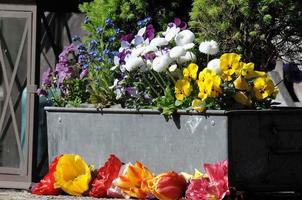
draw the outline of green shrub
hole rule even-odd
[[[258,69],[263,69],[270,70],[278,56],[292,61],[301,55],[302,45],[301,39],[302,37],[302,2],[295,0],[205,0],[194,0],[192,10],[190,14],[191,20],[189,23],[197,34],[197,39],[200,41],[212,39],[220,43],[220,52],[236,52],[241,54],[245,60],[250,60],[256,63]]]

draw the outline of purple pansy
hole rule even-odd
[[[146,39],[148,38],[150,42],[154,37],[155,35],[155,30],[153,26],[153,24],[152,26],[151,24],[147,26],[146,29],[146,30],[143,36],[145,40]]]
[[[121,41],[126,41],[130,43],[134,38],[134,34],[133,33],[129,33],[129,34],[124,35],[121,37]]]
[[[180,18],[176,18],[175,17],[174,22],[169,23],[168,26],[171,27],[175,26],[179,28],[181,29],[179,30],[183,30],[187,28],[187,24],[183,21],[182,22]]]
[[[51,84],[50,76],[51,78],[53,71],[51,68],[48,68],[47,71],[45,71],[42,75],[42,85],[45,85],[50,86]]]

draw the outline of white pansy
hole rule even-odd
[[[152,65],[152,69],[157,72],[161,72],[168,68],[169,66],[172,61],[172,60],[169,56],[168,54],[164,54],[164,55],[157,57],[153,60]]]
[[[145,49],[145,46],[138,46],[138,47],[133,49],[131,53],[131,56],[135,56],[136,57],[141,55]]]
[[[135,69],[144,65],[144,62],[142,58],[140,57],[134,56],[130,56],[127,60],[125,66],[125,67],[127,71],[131,71]]]
[[[206,41],[202,42],[199,46],[199,50],[200,52],[205,54],[214,55],[218,53],[219,49],[217,42],[213,40],[209,41]]]
[[[176,35],[175,39],[176,45],[180,46],[185,45],[190,43],[194,43],[193,42],[195,38],[195,36],[193,32],[189,30],[184,30],[180,32]]]
[[[140,29],[137,34],[139,36],[143,36],[146,31],[146,27],[144,27]]]
[[[185,55],[186,53],[185,49],[181,46],[176,46],[172,48],[169,53],[170,58],[175,59],[176,59],[181,56]]]
[[[119,50],[120,52],[125,49],[128,49],[130,47],[130,43],[127,41],[121,41],[121,46]]]
[[[170,72],[174,72],[177,68],[177,64],[174,64],[170,66],[169,69]]]
[[[141,36],[137,36],[139,35],[135,36],[135,37],[131,42],[132,44],[136,46],[140,45],[144,43],[144,38]]]
[[[189,51],[187,51],[185,55],[178,58],[177,61],[180,65],[181,64],[189,62],[194,62],[196,61],[196,57],[194,53]]]
[[[116,66],[120,64],[120,58],[118,56],[114,56],[114,63]]]
[[[220,63],[220,59],[214,59],[212,60],[207,64],[207,68],[215,71],[217,73],[215,74],[221,75]]]
[[[155,52],[159,50],[158,49],[156,46],[147,45],[149,46],[146,46],[146,47],[142,53],[142,55],[144,55],[151,52]]]
[[[183,44],[183,48],[186,50],[192,49],[195,45],[194,43],[189,43],[184,45]]]
[[[171,41],[179,32],[180,30],[181,29],[175,26],[171,26],[173,27],[168,27],[166,31],[162,33],[164,34],[162,35],[164,35],[166,40],[169,41]]]
[[[168,44],[168,41],[164,38],[158,37],[153,39],[152,39],[150,43],[151,46],[159,47],[164,46]]]

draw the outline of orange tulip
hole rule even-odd
[[[149,191],[147,185],[147,181],[153,178],[154,177],[152,173],[141,163],[136,161],[135,165],[129,164],[126,166],[121,176],[120,176],[114,181],[114,185],[118,187],[121,191],[129,195],[129,196],[141,199],[145,198],[148,194]]]
[[[152,179],[152,180],[148,181],[148,186],[151,193],[157,198],[161,200],[176,200],[182,197],[182,196],[186,189],[187,183],[184,177],[174,172],[167,172],[159,175]]]

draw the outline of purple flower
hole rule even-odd
[[[81,41],[81,37],[76,35],[72,37],[72,41],[74,42]]]
[[[175,18],[174,21],[175,25],[181,29],[179,30],[183,30],[187,28],[187,24],[184,22],[180,20],[182,19],[178,18]]]
[[[100,62],[104,61],[103,60],[103,57],[101,56],[99,56],[97,60]]]
[[[103,32],[103,28],[101,27],[97,27],[96,30],[97,33],[100,34]]]
[[[128,54],[131,54],[131,51],[126,49],[125,49],[117,55],[120,59],[119,61],[121,65],[123,62],[125,62],[125,59]]]
[[[121,30],[120,28],[116,28],[115,31],[116,34],[118,34],[122,31]]]
[[[288,64],[284,64],[283,67],[284,76],[288,81],[296,83],[301,83],[302,81],[302,65],[298,65],[297,63],[286,63]]]
[[[109,43],[110,41],[110,43],[115,41],[116,37],[114,36],[113,36],[109,38],[108,41]]]
[[[133,33],[129,33],[131,34],[124,35],[121,37],[121,41],[126,41],[130,43],[133,39],[134,38],[134,34]]]
[[[73,56],[76,50],[76,46],[75,48],[74,44],[70,44],[69,46],[66,46],[59,56],[59,62],[62,63],[67,63],[70,61],[70,57],[72,54]]]
[[[113,20],[109,18],[108,17],[105,21],[106,25],[108,25],[108,26],[113,24]]]
[[[39,96],[46,96],[49,94],[44,90],[39,88],[38,90],[37,88],[36,94]]]
[[[81,80],[88,75],[88,69],[84,69],[80,74],[80,80]]]
[[[51,84],[50,76],[51,78],[53,71],[51,68],[48,68],[47,71],[45,71],[42,75],[42,85],[45,85],[50,86]]]
[[[133,87],[127,87],[126,90],[127,93],[134,97],[137,97],[138,96],[138,92],[137,89],[136,89]]]
[[[152,53],[148,53],[144,55],[144,58],[147,60],[153,61],[156,56],[156,55],[153,51]]]
[[[146,30],[143,36],[145,40],[146,39],[148,38],[150,42],[154,37],[155,35],[155,30],[153,26],[153,24],[152,26],[151,24],[147,26],[146,29]]]

